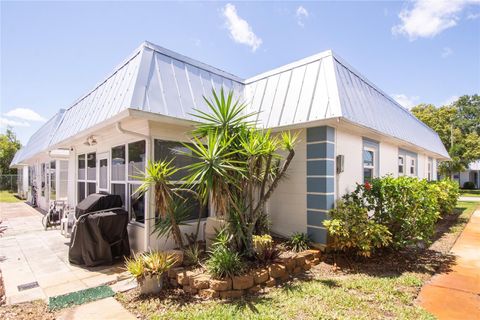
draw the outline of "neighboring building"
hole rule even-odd
[[[132,197],[140,182],[131,177],[138,170],[143,171],[147,161],[173,156],[173,149],[184,148],[179,142],[189,141],[188,133],[193,127],[193,108],[208,111],[203,101],[203,96],[211,97],[211,88],[233,90],[235,97],[243,99],[249,104],[248,111],[258,111],[258,127],[271,128],[275,133],[284,130],[300,131],[300,140],[286,180],[277,188],[268,205],[273,231],[287,236],[294,232],[307,232],[317,244],[326,244],[326,232],[322,224],[337,198],[354,188],[356,184],[383,175],[406,175],[435,180],[438,160],[450,159],[438,135],[331,51],[327,51],[267,72],[246,80],[152,44],[144,43],[123,63],[102,82],[66,110],[62,110],[35,133],[13,162],[12,167],[30,167],[30,183],[39,187],[39,203],[42,208],[47,208],[49,200],[66,197],[73,206],[91,193],[103,191],[121,195],[131,216],[129,230],[132,247],[138,250],[170,247],[172,242],[159,241],[155,235],[151,235],[154,213],[153,205],[148,193],[139,199]],[[175,162],[184,165],[191,160],[187,157],[177,155]],[[194,224],[182,227],[184,232],[190,232]],[[197,218],[197,213],[192,211],[192,221]]]
[[[456,178],[459,182],[460,187],[463,188],[465,187],[465,183],[469,182],[474,184],[475,188],[476,189],[480,189],[480,160],[478,160],[478,161],[470,163],[470,164],[467,170],[462,172],[457,175],[456,174]]]

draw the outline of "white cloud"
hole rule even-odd
[[[410,109],[418,104],[419,98],[418,96],[412,96],[410,97],[404,94],[394,94],[392,95],[396,102],[400,104],[402,106],[407,109]]]
[[[447,29],[456,26],[460,18],[459,14],[467,5],[474,4],[480,4],[480,0],[413,0],[413,5],[408,8],[403,9],[398,16],[402,22],[392,28],[392,34],[398,34],[405,35],[412,41],[418,38],[431,38],[437,35]]]
[[[442,50],[441,56],[442,58],[446,58],[451,55],[453,54],[453,49],[452,49],[449,47],[444,47]]]
[[[30,125],[28,122],[24,121],[18,121],[9,119],[2,117],[0,117],[0,127],[5,127],[9,126],[14,127],[29,127]]]
[[[15,108],[4,114],[4,116],[11,117],[24,120],[31,121],[41,122],[45,122],[47,119],[43,117],[33,110],[28,108]]]
[[[455,95],[452,95],[439,105],[443,106],[445,105],[449,105],[451,104],[459,99],[459,96]]]
[[[262,39],[257,36],[253,31],[251,27],[247,21],[242,18],[238,16],[236,8],[233,4],[229,3],[223,7],[221,12],[224,18],[231,37],[235,42],[249,46],[254,53],[262,43]]]
[[[299,6],[296,11],[296,12],[295,16],[297,20],[297,24],[301,27],[304,27],[305,25],[305,18],[306,20],[309,16],[309,13],[307,9],[305,7],[301,6]]]
[[[467,15],[467,20],[474,20],[478,18],[480,18],[480,13],[471,13]]]

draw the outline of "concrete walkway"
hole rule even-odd
[[[480,319],[480,209],[476,209],[470,220],[453,247],[451,253],[456,256],[456,261],[449,272],[435,275],[428,284],[423,287],[418,298],[421,305],[439,319]]]
[[[91,320],[133,320],[137,318],[126,310],[118,301],[111,297],[108,298],[89,303],[76,307],[66,310],[57,317],[58,320],[82,320],[86,319]]]
[[[60,234],[60,229],[44,230],[41,221],[43,215],[21,201],[20,203],[0,203],[0,218],[8,227],[5,235],[0,238],[0,268],[2,272],[6,294],[7,304],[11,304],[40,299],[45,299],[49,297],[68,293],[117,281],[126,277],[126,273],[122,265],[90,268],[82,268],[68,263],[68,250],[69,240]],[[39,286],[21,291],[18,286],[24,284],[32,283],[37,282]]]
[[[480,197],[466,196],[460,196],[459,199],[459,201],[467,201],[480,202]]]

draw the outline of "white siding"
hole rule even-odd
[[[345,194],[354,190],[356,182],[362,182],[363,177],[362,156],[362,150],[363,142],[361,136],[337,129],[336,132],[336,155],[344,155],[344,172],[336,175],[337,197],[340,197]]]

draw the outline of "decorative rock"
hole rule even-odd
[[[252,287],[253,288],[248,289],[248,293],[250,294],[254,294],[258,293],[261,289],[260,285],[256,285]]]
[[[293,274],[296,275],[300,274],[303,270],[302,267],[295,267],[294,271],[293,269]]]
[[[223,279],[211,279],[210,282],[210,288],[217,291],[224,291],[231,290],[232,286],[232,282],[230,278],[227,278]]]
[[[304,265],[306,261],[305,257],[301,255],[298,255],[295,257],[295,261],[296,267],[300,267]]]
[[[203,290],[199,290],[198,295],[203,298],[206,299],[210,299],[217,298],[220,296],[219,292],[216,291],[212,289],[201,289]]]
[[[246,289],[251,288],[254,284],[254,277],[251,275],[247,275],[249,274],[245,275],[239,276],[234,276],[232,279],[232,283],[233,289],[238,290]]]
[[[169,283],[172,288],[174,288],[178,287],[178,283],[176,279],[169,279]]]
[[[255,284],[261,284],[265,282],[269,279],[269,273],[267,269],[258,269],[254,271],[253,270],[253,275]]]
[[[210,277],[207,275],[203,274],[191,277],[189,283],[190,287],[197,289],[205,289],[209,288],[210,284]]]
[[[177,275],[177,280],[178,284],[183,286],[188,285],[189,285],[190,280],[190,276],[191,277],[195,275],[195,273],[191,271],[184,271],[186,270],[179,272]]]
[[[265,285],[268,287],[274,287],[276,284],[276,280],[273,278],[271,278],[265,282]]]
[[[286,273],[286,268],[284,265],[277,263],[273,263],[275,264],[270,265],[268,269],[269,269],[269,275],[274,278],[278,278],[284,276]]]
[[[312,255],[312,258],[310,258],[311,260],[316,258],[319,259],[320,259],[321,255],[321,251],[316,249],[309,249],[311,250],[307,250],[305,251]]]
[[[173,268],[172,267],[169,271],[168,269],[168,277],[171,278],[176,279],[178,274],[179,273],[184,271],[184,268],[182,267],[177,267]]]
[[[318,265],[320,263],[320,259],[318,258],[313,258],[315,259],[311,260],[311,264],[316,265]]]
[[[287,273],[285,273],[285,275],[281,277],[280,278],[281,281],[284,282],[288,281],[290,278],[289,274]]]
[[[243,290],[227,290],[229,291],[224,291],[220,292],[220,297],[223,299],[232,299],[239,298],[243,296]]]
[[[311,269],[312,265],[310,261],[308,261],[305,263],[306,264],[302,266],[303,270],[307,271]]]
[[[185,293],[192,294],[192,295],[197,293],[198,291],[198,289],[193,288],[187,285],[185,285],[184,287],[183,285],[183,290]]]

